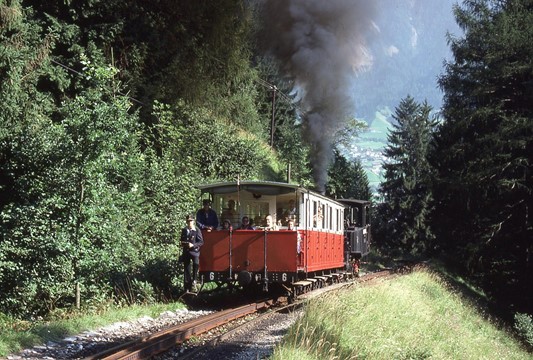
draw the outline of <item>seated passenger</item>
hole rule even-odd
[[[271,215],[267,215],[265,218],[265,223],[264,230],[271,231],[275,231],[279,229],[277,225],[276,225],[272,216]]]
[[[288,207],[283,214],[283,216],[282,218],[284,223],[287,224],[290,218],[294,219],[296,216],[297,210],[295,205],[295,201],[294,199],[290,199],[288,205]]]
[[[290,218],[289,217],[287,224],[287,230],[292,231],[296,231],[296,229],[294,219]]]
[[[235,208],[236,203],[234,200],[230,199],[228,202],[228,207],[224,209],[221,215],[222,218],[227,219],[233,224],[237,224],[239,215],[237,212]]]
[[[251,225],[248,217],[246,216],[245,215],[242,219],[241,226],[237,229],[240,230],[255,230],[255,228]]]
[[[229,231],[233,230],[232,224],[231,224],[230,220],[226,219],[225,218],[222,224],[222,225],[219,230],[222,230]]]

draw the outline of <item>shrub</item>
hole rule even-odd
[[[533,316],[527,314],[521,313],[515,313],[515,324],[514,326],[518,333],[521,338],[531,347],[533,347]]]

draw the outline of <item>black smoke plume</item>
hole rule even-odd
[[[261,12],[263,21],[262,43],[268,53],[278,60],[284,73],[293,83],[299,99],[305,139],[312,148],[312,158],[315,184],[319,191],[324,192],[327,179],[327,170],[332,154],[331,145],[335,132],[341,128],[347,119],[354,115],[355,102],[351,95],[351,89],[356,73],[370,65],[372,60],[367,50],[365,39],[373,28],[372,18],[374,11],[374,0],[267,0],[262,3]]]

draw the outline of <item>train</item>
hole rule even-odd
[[[219,286],[259,287],[266,292],[273,285],[289,289],[308,280],[357,271],[359,260],[369,252],[371,241],[369,201],[349,199],[332,199],[301,186],[287,183],[263,181],[236,181],[199,185],[201,199],[210,201],[221,222],[229,221],[232,225],[222,230],[203,231],[204,244],[200,254],[199,279],[203,284],[211,282]],[[240,230],[242,217],[249,217],[254,229]],[[265,224],[266,217],[273,219],[273,224]]]

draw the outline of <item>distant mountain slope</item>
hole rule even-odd
[[[442,93],[438,87],[437,80],[442,71],[443,60],[450,57],[450,51],[446,41],[446,32],[459,35],[460,31],[453,16],[452,7],[456,0],[404,0],[392,2],[385,0],[378,0],[378,16],[375,20],[375,32],[370,38],[368,45],[372,60],[372,65],[358,75],[354,85],[354,97],[356,104],[356,117],[369,123],[369,130],[354,141],[351,156],[360,158],[369,178],[370,184],[375,192],[381,180],[381,165],[384,159],[381,153],[387,143],[387,134],[393,120],[391,116],[398,103],[409,94],[419,102],[427,101],[437,111],[442,105]]]
[[[452,9],[455,0],[411,0],[395,1],[381,0],[377,2],[379,10],[375,22],[375,30],[367,43],[373,64],[359,74],[354,85],[354,95],[358,118],[364,118],[368,123],[372,122],[376,110],[386,107],[394,109],[401,99],[409,95],[421,102],[427,99],[428,103],[436,109],[440,108],[442,101],[442,93],[437,85],[437,78],[442,71],[443,60],[450,57],[450,51],[446,39],[446,32],[458,35],[460,31],[453,16]]]

